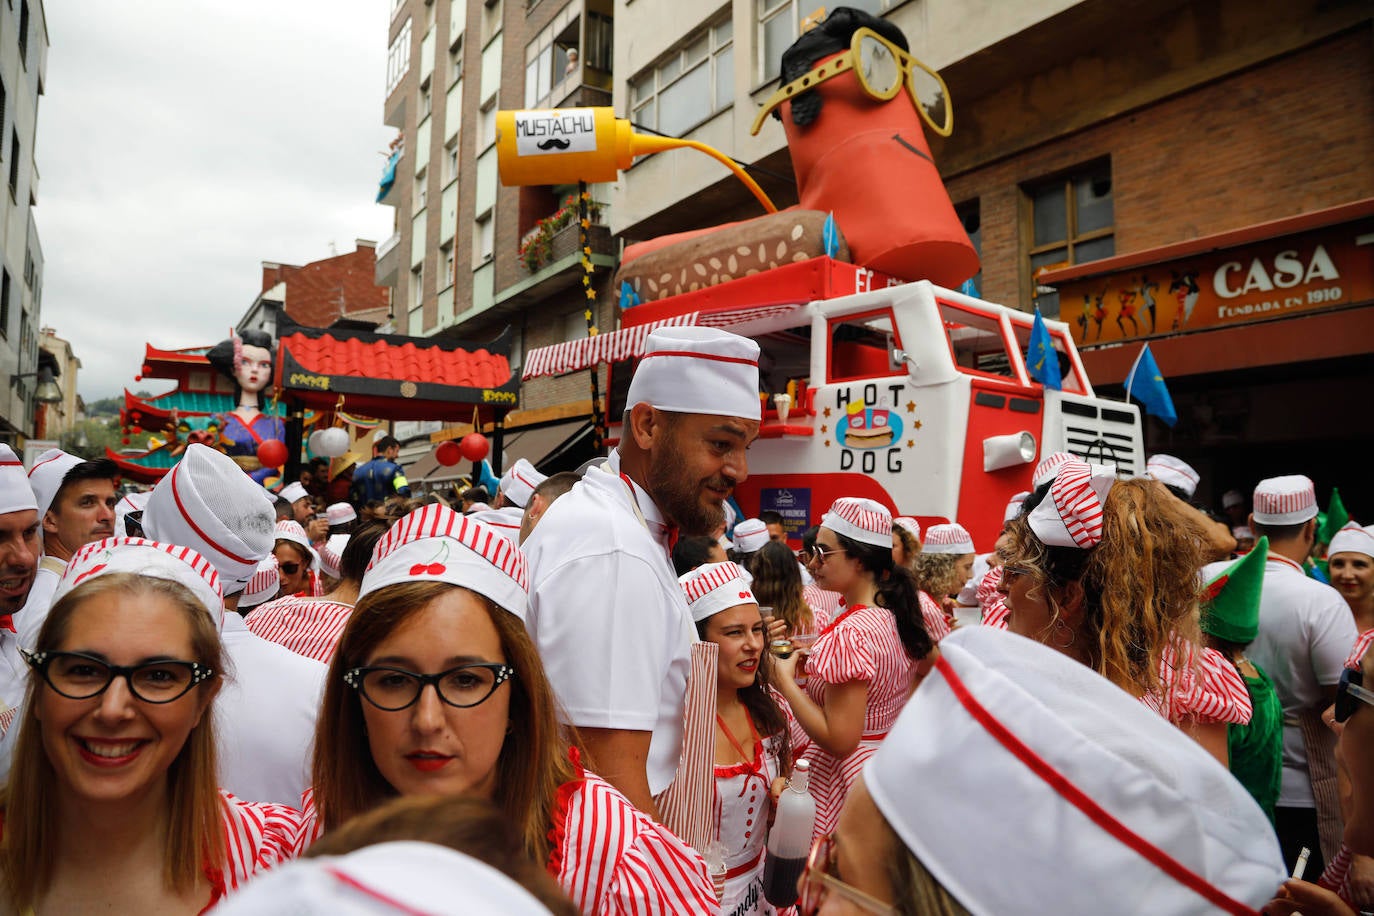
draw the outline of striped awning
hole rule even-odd
[[[746,333],[748,325],[768,321],[800,310],[802,304],[790,303],[708,311],[695,311],[657,321],[627,327],[590,337],[535,349],[528,353],[523,373],[523,380],[584,370],[600,363],[621,361],[642,355],[648,335],[657,328],[669,326],[700,326],[721,328]]]

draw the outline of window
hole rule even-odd
[[[5,115],[7,108],[7,93],[3,81],[0,79],[0,132],[2,132],[5,121]]]
[[[494,142],[496,131],[496,99],[494,95],[483,103],[479,114],[478,129],[476,139],[476,148],[479,152],[484,150]]]
[[[21,63],[26,69],[28,64],[27,57],[28,39],[30,20],[30,10],[28,0],[21,0],[18,39],[18,45]]]
[[[732,23],[727,10],[725,16],[692,36],[677,50],[630,82],[631,118],[636,124],[670,136],[682,136],[712,115],[733,104],[733,57]]]
[[[568,341],[578,340],[588,337],[588,324],[585,313],[587,307],[582,307],[565,315],[564,321],[563,340]]]
[[[491,212],[487,212],[475,221],[473,240],[473,256],[474,268],[480,267],[493,258],[494,248],[494,220]]]
[[[526,108],[544,108],[561,102],[569,90],[581,83],[581,67],[579,61],[580,27],[580,4],[569,4],[525,47],[525,80],[524,99]]]
[[[458,176],[458,138],[454,137],[444,151],[441,176],[443,185],[446,186]]]
[[[1029,205],[1029,244],[1026,276],[1029,282],[1030,299],[1046,317],[1059,317],[1058,295],[1054,290],[1038,286],[1035,278],[1045,270],[1101,259],[1114,255],[1112,180],[1109,160],[1101,160],[1064,175],[1024,188]]]
[[[428,187],[427,174],[427,170],[423,170],[416,176],[413,197],[413,211],[417,212],[423,209],[427,206],[427,191]]]
[[[6,269],[0,266],[0,337],[8,339],[9,320],[12,298],[12,283],[10,275]]]
[[[611,16],[589,10],[587,16],[583,54],[583,63],[588,67],[609,73],[613,66],[613,20]]]
[[[408,71],[410,60],[411,28],[411,20],[407,18],[389,48],[387,68],[387,83],[386,92],[388,96],[396,87]]]
[[[981,259],[981,224],[980,203],[978,198],[955,205],[955,211],[975,250]],[[971,294],[981,297],[982,288],[981,268],[970,280],[974,288]]]
[[[448,69],[450,85],[457,82],[462,76],[463,60],[463,45],[461,33],[450,49],[449,54],[449,67]],[[456,11],[453,15],[457,15]]]
[[[432,113],[432,86],[430,82],[426,82],[419,91],[419,111],[417,120],[422,121]]]
[[[902,346],[895,333],[891,308],[862,314],[831,319],[829,323],[830,353],[829,382],[904,374],[906,366],[893,364],[891,353],[893,348]]]
[[[20,143],[17,131],[12,129],[12,139],[10,153],[11,157],[9,169],[8,184],[11,197],[17,201],[17,189],[19,173]]]
[[[418,307],[422,305],[424,297],[423,280],[424,275],[423,262],[412,269],[411,274],[412,298],[413,306]]]
[[[781,55],[812,22],[823,17],[826,7],[812,0],[755,0],[758,29],[756,44],[759,56],[757,70],[760,85],[780,77]],[[904,0],[846,0],[843,4],[878,16]]]
[[[453,242],[449,241],[440,247],[440,263],[442,267],[442,271],[436,279],[436,292],[444,290],[453,285],[455,262]]]

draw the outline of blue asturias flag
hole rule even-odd
[[[1177,423],[1177,414],[1166,384],[1148,345],[1144,344],[1141,351],[1126,380],[1126,392],[1128,401],[1132,396],[1143,405],[1147,413],[1157,417],[1171,427]]]
[[[1028,374],[1047,388],[1058,390],[1062,388],[1062,383],[1058,356],[1040,311],[1037,306],[1026,356],[1026,363]]]

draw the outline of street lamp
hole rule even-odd
[[[37,385],[33,398],[36,402],[45,404],[58,403],[63,400],[63,395],[55,380],[53,371],[49,366],[42,366],[35,372],[13,374],[11,378],[11,388],[21,379],[35,377],[37,378]]]

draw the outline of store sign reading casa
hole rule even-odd
[[[904,422],[899,404],[905,388],[903,384],[866,383],[860,388],[845,386],[835,389],[834,438],[839,447],[839,470],[875,473],[880,467],[890,473],[901,472]]]
[[[1078,346],[1212,328],[1286,317],[1374,300],[1374,219],[1363,219],[1248,245],[1118,273],[1075,279],[1058,284],[1061,320],[1068,323]]]

